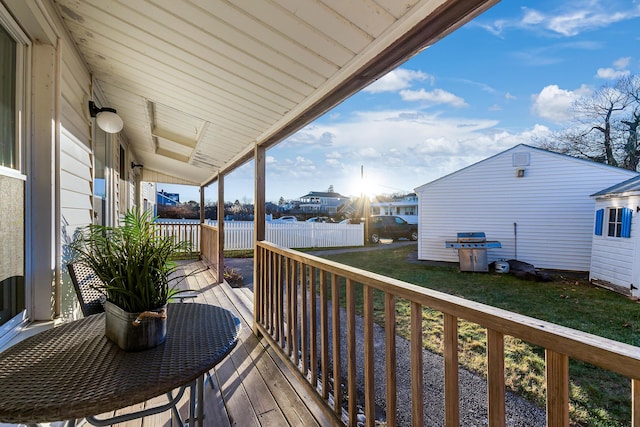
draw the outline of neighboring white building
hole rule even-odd
[[[592,229],[592,246],[590,272],[590,281],[633,296],[640,296],[640,263],[634,262],[640,253],[640,222],[634,218],[640,210],[640,177],[636,177],[591,195],[595,200],[595,225]]]
[[[487,240],[500,241],[502,248],[488,249],[489,262],[499,259],[516,259],[533,264],[536,268],[589,271],[590,263],[595,201],[590,196],[599,190],[637,176],[635,172],[568,156],[521,144],[446,176],[417,188],[419,203],[419,232],[418,259],[458,262],[458,255],[455,249],[445,248],[445,240],[455,240],[458,232],[485,232]]]
[[[411,193],[390,201],[380,202],[372,202],[370,206],[371,208],[371,214],[376,215],[395,215],[403,217],[406,220],[411,223],[418,223],[418,198],[415,193]]]
[[[317,192],[313,191],[301,197],[299,207],[302,212],[309,213],[317,213],[336,214],[339,207],[345,203],[349,203],[350,198],[335,192]]]

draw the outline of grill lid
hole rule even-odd
[[[460,242],[485,242],[486,240],[486,236],[484,232],[461,232],[457,233],[457,241]]]

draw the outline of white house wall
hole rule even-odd
[[[638,245],[640,241],[637,237],[640,232],[640,220],[635,208],[640,205],[640,195],[628,197],[615,197],[596,200],[595,210],[606,209],[611,207],[620,208],[626,207],[632,209],[631,238],[607,237],[606,219],[605,213],[605,224],[603,228],[603,234],[599,236],[592,233],[592,249],[590,272],[590,280],[604,281],[631,290],[632,283],[635,288],[640,288],[639,276],[640,272],[639,263],[635,262]],[[637,289],[633,289],[633,295],[640,294]]]
[[[517,258],[540,268],[587,271],[590,265],[591,235],[593,230],[594,202],[589,195],[636,175],[632,172],[521,145],[416,189],[419,199],[419,259],[458,262],[457,250],[445,248],[445,240],[455,240],[457,232],[485,232],[488,240],[501,241],[502,248],[488,250],[489,261]],[[530,160],[523,177],[515,177],[518,167],[514,167],[512,153],[529,152]]]
[[[93,222],[93,160],[88,112],[87,105],[91,89],[91,76],[84,63],[76,52],[70,39],[64,37],[60,44],[61,54],[60,75],[60,132],[59,163],[60,167],[59,188],[60,230],[59,234],[60,256],[60,316],[69,319],[75,318],[80,314],[74,289],[65,265],[71,258],[66,246],[72,239],[76,230]]]

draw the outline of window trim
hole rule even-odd
[[[16,22],[11,17],[11,15],[5,7],[0,3],[0,24],[7,33],[13,38],[16,43],[16,53],[15,110],[16,116],[15,124],[16,128],[15,131],[16,139],[18,143],[16,149],[17,160],[16,163],[18,167],[15,170],[23,174],[26,173],[26,155],[27,133],[29,118],[27,111],[29,107],[29,100],[28,95],[30,88],[29,80],[25,77],[31,73],[28,58],[30,54],[31,41]],[[2,168],[5,169],[14,169],[12,168]]]
[[[15,60],[15,119],[16,167],[10,167],[0,166],[0,175],[24,181],[25,189],[25,198],[23,206],[24,212],[24,242],[25,306],[23,310],[7,322],[0,326],[0,345],[5,344],[10,340],[30,321],[32,300],[31,295],[31,282],[29,278],[28,257],[29,259],[30,223],[29,183],[27,178],[28,170],[27,154],[28,154],[30,139],[28,131],[30,124],[30,100],[29,96],[31,89],[30,79],[27,77],[31,75],[31,52],[32,42],[15,20],[4,5],[0,2],[0,25],[16,43]]]
[[[606,237],[615,238],[630,238],[632,219],[633,215],[632,210],[626,207],[616,206],[611,206],[606,208],[606,222],[604,225],[606,229]],[[611,215],[615,210],[615,221],[611,221]],[[614,227],[613,234],[611,229],[612,225],[616,226]]]

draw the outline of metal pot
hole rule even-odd
[[[117,344],[120,349],[127,351],[140,351],[152,348],[161,344],[166,340],[167,329],[166,324],[166,305],[157,309],[148,311],[141,313],[129,313],[107,300],[104,305],[105,309],[105,336],[109,339]]]

